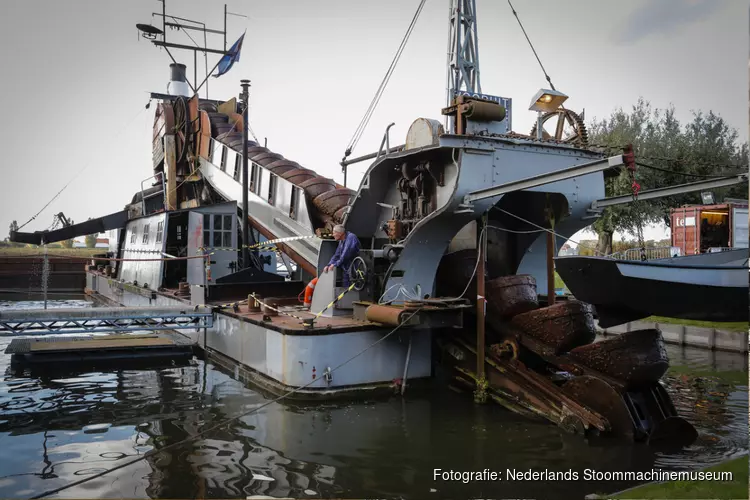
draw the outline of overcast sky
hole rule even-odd
[[[139,37],[134,24],[152,22],[151,12],[161,11],[161,3],[153,0],[2,0],[0,20],[0,54],[4,120],[0,123],[3,179],[0,200],[0,239],[13,219],[23,224],[85,167],[83,172],[26,230],[46,229],[60,210],[76,222],[121,210],[152,171],[150,138],[154,107],[145,111],[149,91],[165,92],[170,61],[166,53]],[[689,121],[691,110],[715,111],[736,127],[744,139],[748,134],[748,2],[736,0],[662,0],[658,1],[568,0],[514,0],[515,7],[555,86],[570,96],[566,106],[577,111],[585,110],[587,119],[606,117],[617,107],[629,108],[641,95],[657,107],[675,106],[679,119]],[[341,182],[339,160],[383,76],[420,0],[277,0],[273,2],[229,0],[228,10],[251,18],[230,17],[228,46],[247,28],[241,60],[227,75],[209,81],[209,98],[228,99],[239,93],[239,79],[251,79],[251,125],[272,150]],[[376,151],[387,123],[394,122],[391,144],[401,143],[410,124],[418,117],[439,118],[445,94],[448,0],[428,0],[394,75],[354,155]],[[528,134],[536,116],[527,109],[532,95],[547,83],[506,1],[477,0],[482,91],[513,98],[513,130]],[[167,0],[167,11],[176,16],[202,20],[211,28],[222,28],[223,3],[192,0]],[[192,52],[177,52],[178,60],[187,64],[190,79],[193,74]],[[168,41],[192,44],[183,32],[167,31]],[[352,168],[349,185],[359,182],[365,163]],[[214,37],[214,46],[222,44],[221,37]],[[219,57],[209,56],[209,68]]]

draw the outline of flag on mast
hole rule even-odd
[[[240,57],[240,53],[242,46],[245,33],[244,31],[243,33],[236,42],[232,45],[227,54],[222,57],[217,66],[219,71],[214,75],[215,79],[229,71],[235,62],[239,61]]]

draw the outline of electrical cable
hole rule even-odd
[[[61,193],[91,165],[96,161],[92,158],[88,163],[71,178],[38,212],[27,221],[16,229],[17,232],[34,220],[56,199],[58,198]],[[114,144],[116,141],[119,137],[145,110],[145,108],[141,108],[137,114],[116,134],[112,140]]]
[[[153,449],[134,459],[119,465],[82,479],[45,492],[30,498],[33,500],[46,497],[88,482],[163,452],[175,449],[182,445],[193,441],[232,422],[255,413],[266,407],[278,402],[297,392],[310,386],[328,375],[324,373],[306,384],[285,393],[278,397],[250,410],[224,420],[187,438],[159,449]],[[330,375],[386,339],[396,332],[414,316],[424,308],[421,307],[415,310],[392,330],[388,333],[334,368],[327,372]]]
[[[544,74],[552,89],[552,90],[556,90],[552,82],[550,77],[546,71],[532,43],[524,28],[524,27],[519,17],[510,0],[507,0],[509,5],[521,28],[525,37],[537,60]]]
[[[349,156],[359,141],[372,116],[373,113],[378,104],[398,62],[424,6],[427,0],[421,0],[419,5],[411,22],[382,81],[368,107],[362,119],[356,129],[346,148],[345,158]]]

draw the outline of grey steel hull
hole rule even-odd
[[[610,327],[654,315],[682,319],[722,322],[747,321],[749,307],[748,266],[730,265],[737,260],[731,259],[729,265],[702,265],[706,260],[688,258],[683,265],[678,258],[652,262],[621,261],[606,258],[577,256],[556,258],[556,270],[576,299],[595,305],[601,327]]]

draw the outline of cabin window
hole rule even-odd
[[[232,235],[233,231],[232,216],[223,214],[204,214],[204,226],[203,230],[204,242],[204,246],[215,248],[223,248],[227,249],[232,247]]]
[[[276,188],[276,184],[277,176],[269,173],[269,181],[268,202],[269,204],[274,205],[274,200]]]
[[[209,140],[208,149],[208,154],[207,158],[210,160],[214,159],[213,158],[214,144],[214,140]]]
[[[297,220],[298,209],[299,201],[299,190],[296,186],[292,186],[291,191],[290,210],[289,215],[293,220]]]
[[[242,164],[242,156],[238,154],[237,153],[235,160],[234,175],[234,179],[239,182],[241,179],[241,175],[240,175]]]
[[[257,195],[261,195],[262,170],[258,165],[254,163],[253,166],[253,176],[251,181],[253,187],[252,191]]]
[[[130,242],[131,244],[135,244],[136,243],[137,235],[137,226],[134,226],[132,230]]]
[[[145,224],[147,225],[144,225],[144,230],[142,242],[144,245],[148,244],[149,236],[149,224]]]
[[[158,243],[162,242],[163,236],[163,228],[164,222],[162,221],[163,222],[159,222],[157,226],[156,243]]]
[[[226,170],[227,150],[226,146],[222,146],[222,151],[220,167],[221,170],[224,171]]]

